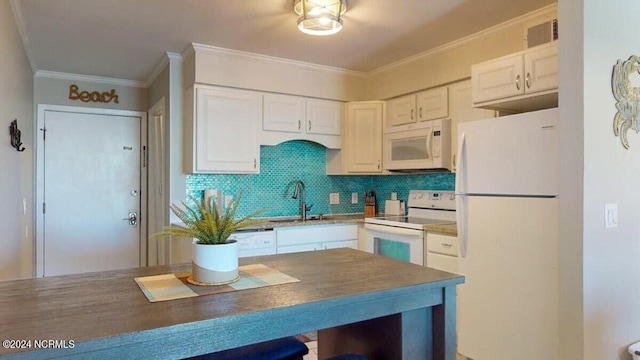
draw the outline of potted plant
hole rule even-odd
[[[169,208],[185,225],[172,225],[164,228],[162,232],[155,234],[155,236],[167,235],[180,237],[193,238],[192,249],[192,275],[187,279],[190,283],[198,285],[219,285],[233,282],[238,280],[238,245],[236,241],[228,239],[231,234],[239,229],[262,222],[252,218],[266,210],[258,210],[246,216],[236,219],[235,215],[241,199],[241,193],[221,213],[216,204],[214,198],[199,201],[190,196],[192,205],[182,202],[184,209],[172,204]]]

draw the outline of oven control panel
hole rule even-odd
[[[410,207],[432,209],[456,210],[455,193],[452,191],[444,191],[422,190],[410,190],[409,194],[408,205]]]

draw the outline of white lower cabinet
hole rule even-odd
[[[426,238],[427,245],[426,248],[426,266],[432,268],[439,270],[454,273],[459,273],[458,258],[459,244],[457,236],[434,233],[428,232]]]
[[[277,253],[279,254],[321,250],[328,249],[350,247],[348,248],[358,249],[358,228],[357,224],[325,224],[321,225],[311,225],[291,227],[275,228],[276,235]]]

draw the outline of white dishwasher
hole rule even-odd
[[[229,238],[237,241],[238,245],[239,257],[243,257],[263,255],[269,255],[276,254],[276,236],[274,230],[266,230],[262,231],[248,230],[245,231],[241,230],[233,233]]]

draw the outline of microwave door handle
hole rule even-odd
[[[427,153],[427,159],[432,160],[432,143],[433,129],[431,129],[427,137],[426,151]]]

